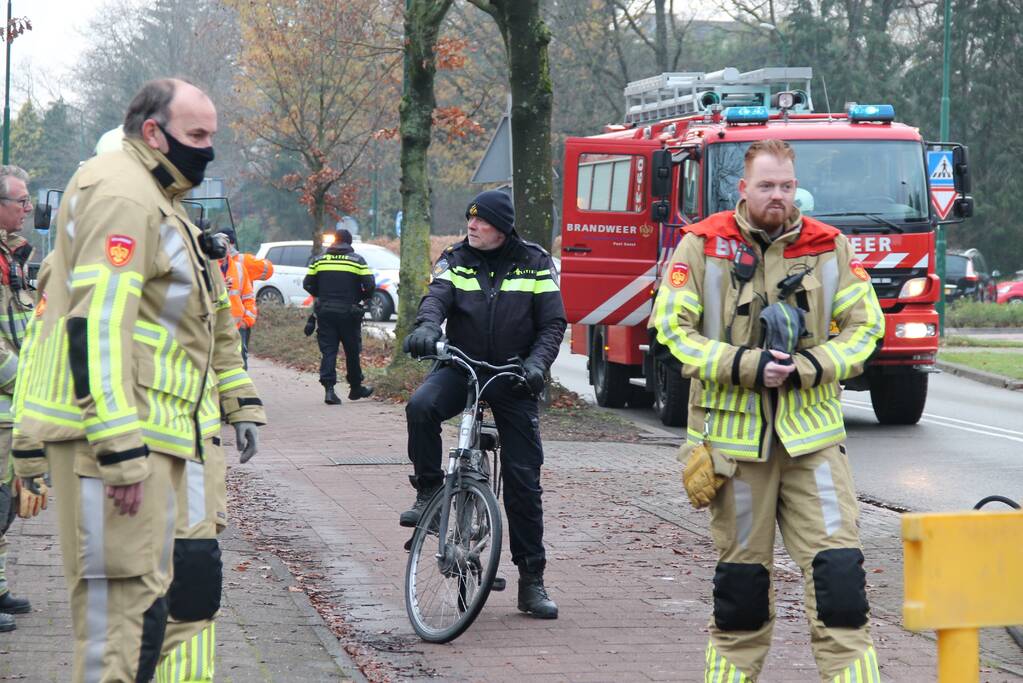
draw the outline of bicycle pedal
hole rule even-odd
[[[506,579],[502,577],[495,577],[494,581],[491,588],[492,591],[496,591],[498,592],[506,590],[507,583]]]

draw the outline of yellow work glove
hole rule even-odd
[[[735,462],[713,451],[705,444],[701,444],[695,447],[683,446],[683,450],[691,448],[685,463],[683,475],[683,484],[692,505],[698,509],[707,507],[715,497],[718,491],[735,472],[736,467]]]
[[[47,508],[48,488],[43,477],[29,478],[15,477],[15,484],[16,493],[18,500],[18,515],[23,518],[30,518],[38,515],[40,511]]]

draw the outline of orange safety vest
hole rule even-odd
[[[235,253],[220,260],[220,268],[226,283],[232,314],[238,328],[250,328],[254,326],[257,316],[256,302],[251,279],[248,274],[241,253]]]
[[[260,259],[249,253],[242,254],[245,269],[251,281],[264,280],[268,280],[274,274],[274,265],[267,259]]]

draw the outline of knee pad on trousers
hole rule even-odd
[[[770,575],[766,567],[760,564],[718,562],[713,580],[714,614],[716,626],[723,631],[750,631],[760,629],[770,618],[769,603]]]
[[[174,548],[174,578],[167,596],[170,616],[179,621],[198,621],[212,618],[220,608],[222,584],[222,564],[220,548],[216,539],[175,539]]]
[[[159,597],[143,614],[143,622],[139,662],[135,679],[136,683],[146,683],[152,680],[160,656],[165,634],[168,615],[168,602],[166,597]]]
[[[866,624],[869,607],[865,591],[865,572],[862,566],[864,559],[861,550],[853,548],[824,550],[815,556],[812,563],[814,587],[816,596],[818,618],[828,627],[858,628]]]

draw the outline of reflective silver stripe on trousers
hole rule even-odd
[[[705,259],[705,272],[703,288],[703,335],[709,339],[722,340],[721,322],[722,316],[723,300],[725,293],[721,286],[722,278],[722,271],[716,259]]]
[[[826,533],[829,537],[841,529],[841,515],[840,508],[829,462],[822,462],[814,471]]]
[[[186,461],[185,465],[186,471],[188,507],[188,520],[189,528],[193,527],[202,522],[206,518],[205,501],[204,474],[204,466],[197,461]]]
[[[742,548],[746,549],[752,531],[753,519],[753,509],[752,488],[748,482],[732,478],[733,485],[737,541]]]
[[[106,644],[108,603],[108,583],[105,576],[104,541],[104,485],[101,479],[80,477],[80,510],[83,535],[83,561],[82,574],[86,584],[86,640],[84,660],[84,680],[90,683],[101,681],[103,670],[103,656]]]
[[[164,544],[161,552],[160,563],[161,572],[166,573],[170,572],[174,539],[174,533],[176,525],[176,497],[175,492],[172,487],[168,484],[170,490],[167,491],[167,524],[165,530]]]

